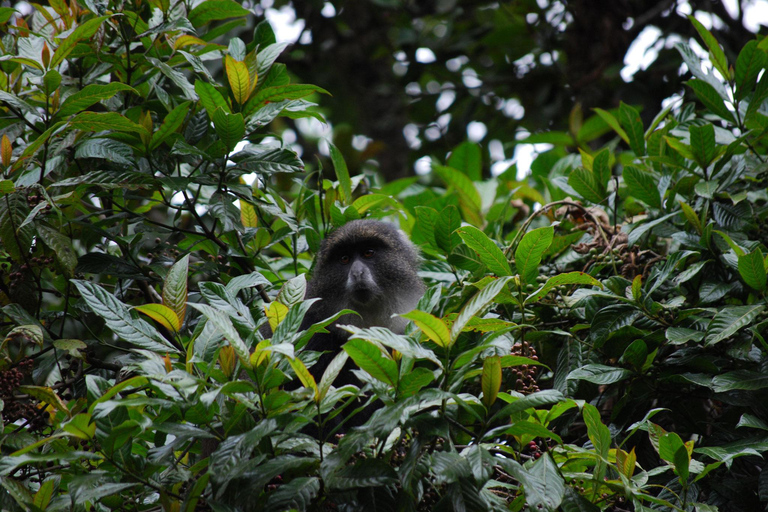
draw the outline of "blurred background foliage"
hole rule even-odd
[[[304,82],[321,84],[334,95],[323,102],[332,125],[334,143],[344,152],[351,170],[379,169],[386,181],[413,174],[416,158],[429,155],[441,158],[466,138],[483,143],[485,162],[500,172],[514,159],[516,147],[530,135],[546,130],[579,131],[583,120],[593,116],[593,108],[613,109],[622,101],[638,107],[647,126],[668,99],[684,94],[683,81],[690,76],[673,44],[684,40],[702,56],[706,56],[686,15],[693,14],[716,36],[730,60],[751,39],[768,11],[767,2],[748,0],[722,2],[705,0],[580,0],[572,1],[520,0],[512,2],[438,0],[434,1],[318,1],[286,2],[278,0],[252,5],[263,10],[281,35],[279,19],[293,22],[282,31],[298,40],[285,57],[288,68]],[[316,152],[316,130],[295,129],[287,136],[309,154]],[[530,148],[522,148],[523,161],[529,160]]]

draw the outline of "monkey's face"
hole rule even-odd
[[[341,252],[338,258],[338,263],[342,276],[346,274],[343,282],[343,286],[350,304],[359,307],[365,307],[374,303],[381,296],[381,283],[377,282],[377,265],[381,256],[382,248],[369,245],[365,245],[357,247],[351,247]]]

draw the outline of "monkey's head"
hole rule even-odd
[[[421,261],[417,250],[402,231],[386,223],[373,220],[356,220],[348,223],[332,233],[324,240],[317,255],[313,276],[308,285],[308,297],[321,297],[323,313],[329,316],[342,309],[352,309],[362,315],[362,321],[350,318],[349,322],[368,327],[375,325],[388,327],[394,330],[401,330],[405,324],[405,320],[389,318],[396,313],[404,313],[413,309],[424,292],[424,285],[417,273]]]

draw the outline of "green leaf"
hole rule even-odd
[[[415,310],[405,314],[399,315],[410,320],[411,320],[426,334],[428,338],[442,348],[447,348],[451,342],[449,329],[443,320],[423,311]]]
[[[173,310],[162,304],[150,303],[134,307],[133,309],[151,318],[173,333],[177,333],[181,328],[181,322]]]
[[[235,59],[230,55],[225,55],[225,69],[231,92],[236,102],[241,105],[247,101],[251,91],[251,87],[248,66],[243,62]]]
[[[137,124],[120,114],[115,112],[94,112],[86,111],[78,114],[71,119],[68,124],[71,128],[80,130],[97,132],[104,131],[133,132],[146,135],[147,131],[144,127]]]
[[[299,477],[293,478],[290,482],[282,484],[275,490],[266,495],[268,496],[265,510],[274,512],[276,511],[299,510],[310,510],[315,499],[319,495],[321,488],[320,479],[314,477]]]
[[[630,194],[650,206],[657,209],[661,209],[662,204],[660,195],[657,187],[658,181],[651,174],[632,166],[628,165],[624,167],[622,175],[625,183],[629,189]]]
[[[482,402],[488,410],[496,400],[502,381],[502,368],[499,356],[491,356],[484,359],[481,380]]]
[[[468,322],[487,306],[506,286],[511,277],[507,276],[492,281],[480,291],[462,308],[452,326],[451,331],[451,343],[453,344],[461,333]]]
[[[133,154],[133,148],[125,143],[105,138],[88,138],[78,145],[74,155],[76,159],[97,158],[107,160],[119,164],[133,166],[135,162]]]
[[[740,52],[737,59],[735,69],[736,99],[741,100],[751,93],[756,82],[758,74],[766,67],[766,61],[768,61],[768,56],[762,49],[758,48],[758,41],[752,40],[745,45]]]
[[[227,147],[229,152],[233,151],[238,143],[243,139],[245,132],[245,127],[243,115],[239,113],[235,114],[228,114],[220,108],[215,111],[213,118],[214,127],[217,134]]]
[[[181,104],[168,113],[159,129],[153,134],[150,144],[150,150],[153,150],[160,146],[169,136],[177,131],[185,121],[187,114],[192,103],[188,101]]]
[[[246,16],[251,13],[239,3],[232,0],[206,0],[198,5],[190,11],[187,18],[194,27],[199,27],[211,21],[214,21]]]
[[[732,78],[730,74],[726,57],[722,49],[714,36],[692,15],[688,15],[688,18],[691,22],[708,48],[709,49],[710,57],[715,67],[726,80],[730,80]]]
[[[351,334],[349,339],[363,339],[374,343],[380,346],[384,346],[401,353],[403,355],[418,360],[424,359],[433,362],[437,367],[442,368],[442,363],[435,353],[410,337],[393,333],[388,329],[380,327],[371,327],[366,329],[362,329],[352,326],[341,326]]]
[[[718,393],[721,393],[736,390],[746,390],[753,391],[768,388],[768,375],[763,373],[745,370],[738,370],[716,375],[712,380],[713,390]]]
[[[466,175],[473,181],[481,181],[482,177],[482,154],[479,144],[466,141],[454,148],[447,162],[447,165],[462,172]]]
[[[35,232],[31,223],[19,229],[29,212],[29,208],[26,200],[23,194],[17,192],[0,197],[0,238],[3,248],[15,261],[20,262],[26,257],[31,246],[33,237]]]
[[[321,402],[325,398],[333,383],[343,369],[349,357],[346,351],[339,351],[326,368],[322,375],[321,380],[318,386],[318,397]]]
[[[184,96],[187,100],[196,101],[199,99],[195,91],[194,86],[190,83],[185,74],[160,60],[152,57],[146,57],[147,62],[151,63],[156,68],[176,85],[180,88]]]
[[[597,182],[592,172],[585,168],[581,167],[572,170],[568,178],[568,184],[583,198],[593,203],[598,204],[602,202],[605,198],[605,191]]]
[[[75,48],[78,43],[82,40],[91,38],[101,26],[102,23],[112,16],[100,16],[102,17],[93,18],[80,25],[68,35],[66,39],[60,43],[53,55],[49,64],[49,69],[55,69]]]
[[[125,84],[117,82],[113,82],[106,85],[92,84],[85,87],[81,90],[69,96],[65,99],[56,115],[55,119],[63,118],[82,111],[96,103],[113,97],[117,93],[123,91],[129,91],[134,94],[139,94],[135,89]]]
[[[602,385],[612,384],[623,380],[629,377],[632,373],[630,370],[597,364],[588,364],[570,372],[567,377],[568,380],[585,380],[592,383]]]
[[[597,454],[603,459],[607,459],[611,446],[611,435],[609,429],[602,423],[599,411],[592,404],[585,404],[582,411],[585,424],[587,428],[587,434],[594,447]]]
[[[546,452],[527,469],[514,460],[506,459],[501,463],[503,468],[513,476],[521,485],[524,490],[525,502],[529,509],[533,510],[552,511],[559,510],[565,494],[566,487],[558,468],[547,451]]]
[[[224,97],[213,85],[203,81],[197,80],[194,86],[197,94],[201,103],[207,112],[210,119],[213,119],[215,113],[218,108],[220,108],[226,113],[231,114],[231,110],[227,102]]]
[[[743,328],[747,326],[755,320],[764,309],[764,305],[759,304],[748,306],[726,306],[717,313],[708,326],[705,341],[708,347],[728,338]]]
[[[20,111],[28,113],[33,115],[37,117],[39,115],[37,109],[32,105],[23,100],[17,96],[6,91],[0,90],[0,101],[6,103]]]
[[[289,84],[285,85],[268,87],[261,89],[248,101],[243,110],[247,115],[251,115],[262,106],[271,103],[276,103],[287,100],[294,100],[304,98],[313,94],[318,93],[330,95],[330,93],[321,87],[309,84]]]
[[[694,228],[697,232],[701,235],[703,227],[699,218],[696,212],[685,202],[679,201],[682,210],[684,215],[688,221]]]
[[[517,271],[522,281],[526,283],[530,283],[534,282],[538,274],[538,267],[541,261],[542,256],[553,240],[554,236],[554,228],[550,225],[545,227],[534,229],[526,233],[519,243],[515,251],[515,263]]]
[[[417,367],[412,370],[400,376],[397,392],[398,396],[404,398],[414,396],[420,389],[429,384],[434,380],[434,375],[432,371],[422,367]]]
[[[599,108],[592,109],[619,135],[622,140],[629,144],[629,138],[627,134],[621,126],[618,120],[609,112]]]
[[[695,79],[685,82],[694,92],[697,97],[704,105],[709,110],[716,115],[730,122],[735,124],[735,120],[731,111],[726,106],[722,98],[711,84],[699,79]]]
[[[50,69],[45,75],[44,80],[44,84],[45,90],[47,94],[52,94],[59,86],[61,82],[62,78],[60,73],[54,69]]]
[[[170,269],[165,277],[162,294],[163,304],[172,310],[176,316],[180,325],[182,324],[185,318],[188,289],[188,271],[189,253],[178,260]]]
[[[477,253],[480,259],[490,272],[500,277],[512,275],[512,272],[509,263],[500,248],[484,233],[478,229],[472,226],[465,226],[460,228],[456,231],[464,242],[473,250]]]
[[[767,277],[763,255],[759,247],[747,254],[738,257],[738,270],[745,283],[755,290],[762,291],[766,290],[766,281]]]
[[[536,302],[550,291],[555,288],[562,285],[569,285],[580,284],[592,286],[597,286],[603,289],[603,284],[599,281],[588,274],[578,271],[574,271],[565,273],[558,274],[549,278],[541,287],[525,299],[525,305]]]
[[[213,326],[219,335],[223,337],[227,341],[234,351],[242,365],[246,368],[251,368],[250,357],[250,352],[247,346],[240,336],[237,330],[226,312],[206,304],[194,303],[189,304],[202,313]]]
[[[628,237],[628,244],[631,246],[635,244],[643,235],[662,223],[666,221],[677,214],[677,212],[673,212],[651,221],[638,225],[633,223],[633,228]]]
[[[60,265],[66,276],[70,278],[74,276],[75,267],[77,266],[77,256],[73,248],[71,239],[58,230],[52,228],[44,224],[38,223],[36,227],[38,235],[43,242],[55,253],[56,259]]]
[[[667,340],[671,343],[676,345],[680,344],[684,344],[690,341],[702,342],[706,334],[705,332],[687,328],[671,326],[667,328],[665,335]]]
[[[455,232],[461,225],[461,217],[456,207],[451,205],[439,211],[438,219],[434,227],[434,236],[437,246],[449,254],[458,244],[458,236]]]
[[[383,356],[381,351],[377,346],[370,342],[360,339],[352,339],[343,344],[344,349],[359,367],[375,378],[395,388],[398,382],[398,372],[397,363],[391,359]]]
[[[673,137],[664,136],[664,140],[668,143],[667,144],[684,158],[691,160],[695,160],[694,154],[692,148],[688,145],[677,139]]]
[[[248,145],[242,150],[230,156],[231,160],[237,163],[237,166],[250,172],[256,172],[264,174],[277,173],[281,172],[290,173],[302,172],[304,169],[304,165],[294,152],[288,149],[278,148],[270,146],[260,146]]]
[[[133,317],[128,307],[98,285],[88,281],[72,280],[71,282],[76,286],[82,298],[96,315],[101,317],[107,326],[111,330],[121,339],[137,347],[156,352],[163,355],[167,352],[178,353],[177,349],[158,333],[156,329],[142,319]]]
[[[690,130],[691,149],[695,160],[702,169],[706,169],[714,159],[717,153],[715,142],[714,126],[709,123],[702,126],[691,125]]]
[[[604,191],[612,175],[610,165],[609,166],[611,154],[607,147],[596,154],[593,159],[592,170],[597,185]]]
[[[643,123],[637,110],[631,106],[621,102],[619,112],[619,119],[623,128],[625,129],[628,137],[630,147],[637,157],[645,155],[645,145]]]
[[[0,24],[7,23],[14,14],[18,12],[17,10],[10,7],[0,7]]]
[[[378,209],[384,206],[389,206],[397,209],[398,203],[392,197],[382,194],[368,194],[358,198],[352,203],[352,207],[361,215],[367,211],[374,209]]]
[[[483,220],[481,212],[482,204],[481,197],[475,185],[468,176],[450,167],[443,166],[433,162],[432,169],[452,190],[458,196],[459,202],[459,207],[465,220],[470,224],[474,226],[482,226]]]
[[[337,178],[340,184],[341,190],[341,197],[340,197],[342,205],[349,205],[352,201],[352,188],[350,176],[346,163],[339,149],[335,145],[328,141],[332,160]]]

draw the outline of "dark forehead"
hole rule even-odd
[[[332,247],[355,245],[362,243],[372,243],[392,247],[396,247],[403,244],[402,236],[399,230],[395,227],[384,222],[363,220],[350,222],[330,234],[326,239],[321,252],[325,251]]]

